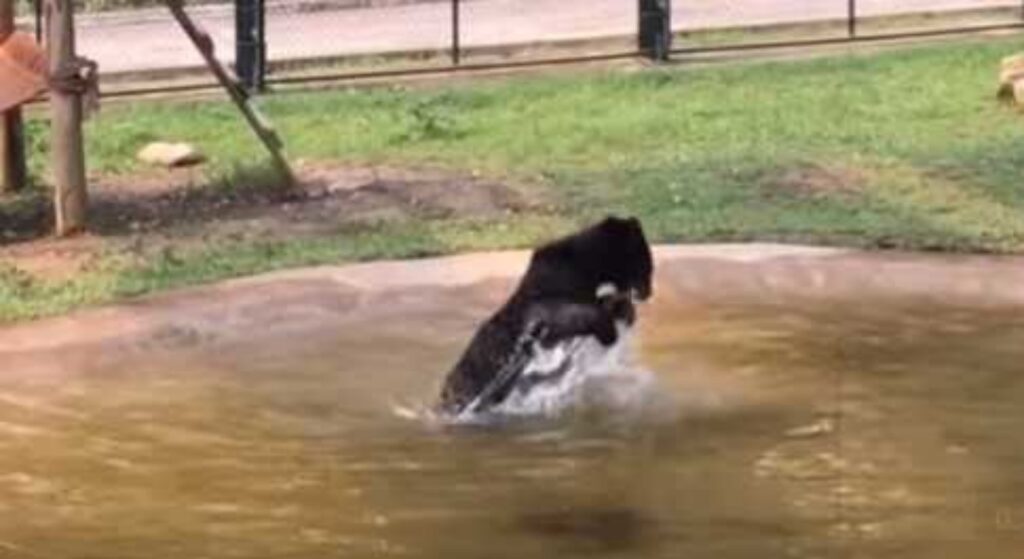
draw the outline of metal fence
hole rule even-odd
[[[701,54],[1024,28],[1024,0],[304,0],[206,0],[188,10],[211,35],[219,58],[234,65],[245,83],[255,90],[267,85],[468,70],[642,56],[655,60],[681,59]],[[158,0],[83,0],[77,28],[79,51],[99,63],[105,90],[118,91],[160,90],[210,86],[202,71],[202,61]],[[106,2],[150,5],[99,11],[91,11],[89,2]],[[31,7],[42,2],[25,3],[19,23],[26,28],[34,27]]]

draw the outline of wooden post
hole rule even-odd
[[[239,108],[248,124],[271,155],[272,161],[285,183],[290,186],[295,184],[295,177],[286,158],[281,151],[283,144],[276,132],[267,120],[250,102],[249,94],[242,88],[231,74],[216,58],[212,39],[209,34],[193,21],[186,12],[182,0],[164,0],[174,17],[204,59],[208,67],[234,103]]]
[[[0,115],[0,193],[14,192],[23,188],[27,181],[24,146],[22,117],[20,108],[15,107],[8,110]],[[0,44],[14,31],[14,0],[0,0]]]
[[[50,91],[51,103],[51,136],[52,164],[55,192],[56,234],[62,236],[73,234],[86,228],[87,200],[82,124],[82,103],[81,94],[61,87],[56,82]],[[48,67],[51,78],[66,76],[69,68],[75,67],[76,61],[74,38],[73,7],[72,0],[45,0]]]

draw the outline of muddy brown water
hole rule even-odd
[[[395,412],[428,400],[475,324],[509,288],[506,279],[371,294],[321,281],[293,282],[249,297],[249,309],[227,319],[200,295],[128,306],[132,317],[173,304],[193,308],[143,335],[8,353],[0,380],[0,558],[68,558],[583,557],[1019,557],[1024,541],[1024,306],[1010,301],[948,295],[933,274],[975,285],[1003,272],[969,273],[974,264],[934,268],[915,260],[916,290],[909,279],[887,289],[856,289],[857,269],[878,270],[890,264],[853,259],[839,267],[815,258],[785,262],[686,262],[661,266],[657,299],[642,309],[638,348],[645,365],[656,373],[663,406],[642,418],[589,416],[493,427],[445,428]],[[79,327],[110,318],[111,310],[73,319]],[[223,331],[248,331],[233,338],[205,325],[218,321]],[[28,334],[8,329],[8,341]]]

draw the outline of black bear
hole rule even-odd
[[[440,409],[448,414],[482,411],[499,404],[509,395],[537,346],[549,348],[568,338],[593,335],[603,346],[611,346],[618,339],[617,320],[632,324],[635,316],[632,299],[644,300],[650,296],[653,267],[651,252],[639,221],[634,218],[607,217],[599,223],[574,234],[547,244],[534,251],[527,271],[508,301],[478,329],[469,346],[446,378],[440,398]]]

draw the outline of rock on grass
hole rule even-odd
[[[139,160],[145,163],[167,167],[179,167],[199,164],[205,161],[205,157],[196,147],[186,143],[153,142],[142,148],[136,156]]]

